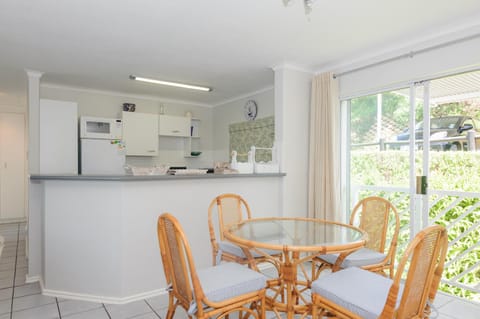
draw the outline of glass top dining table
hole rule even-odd
[[[268,281],[267,287],[269,291],[266,300],[268,309],[273,311],[281,319],[280,312],[286,313],[288,319],[293,319],[296,314],[304,314],[308,312],[310,301],[304,294],[310,287],[315,269],[315,262],[311,259],[322,254],[339,253],[341,258],[364,246],[368,237],[364,231],[351,225],[317,219],[305,218],[257,218],[242,221],[227,228],[224,234],[225,238],[241,247],[249,259],[252,268],[256,268],[255,260],[252,251],[257,255],[262,255],[277,268],[278,277]],[[311,263],[311,278],[305,266],[306,263]],[[304,276],[297,276],[300,271]],[[278,254],[271,253],[277,250]]]
[[[366,233],[358,228],[350,225],[317,219],[303,218],[258,218],[246,220],[232,226],[226,231],[225,236],[231,241],[241,246],[245,246],[251,248],[261,248],[281,251],[285,249],[289,251],[330,253],[341,252],[346,250],[350,250],[364,246],[366,238]]]

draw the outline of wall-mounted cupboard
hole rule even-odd
[[[123,112],[123,139],[126,149],[126,155],[131,156],[158,156],[162,150],[159,146],[159,136],[162,137],[184,138],[184,149],[185,157],[197,157],[191,155],[191,151],[198,151],[199,147],[199,138],[200,120],[187,117],[146,113],[130,112]]]
[[[156,114],[130,112],[123,112],[122,118],[123,126],[123,140],[125,144],[126,152],[126,156],[157,156],[159,151],[158,134],[159,130],[158,121],[158,115]]]
[[[174,116],[168,115],[159,115],[159,119],[158,123],[159,129],[159,135],[164,136],[189,137],[190,136],[191,128],[191,121],[189,117]]]

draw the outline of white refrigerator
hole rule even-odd
[[[82,138],[80,144],[80,150],[81,156],[80,160],[81,164],[81,175],[125,175],[124,165],[125,167],[125,146],[120,140],[92,139]]]

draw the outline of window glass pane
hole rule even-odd
[[[351,100],[350,115],[350,137],[351,143],[350,147],[351,179],[352,184],[359,185],[375,185],[408,186],[409,172],[408,143],[408,121],[409,103],[408,90],[394,91],[357,98]]]

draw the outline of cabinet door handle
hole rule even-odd
[[[177,130],[172,130],[172,133],[179,133],[181,131]]]
[[[155,152],[155,150],[147,150],[147,152]]]

